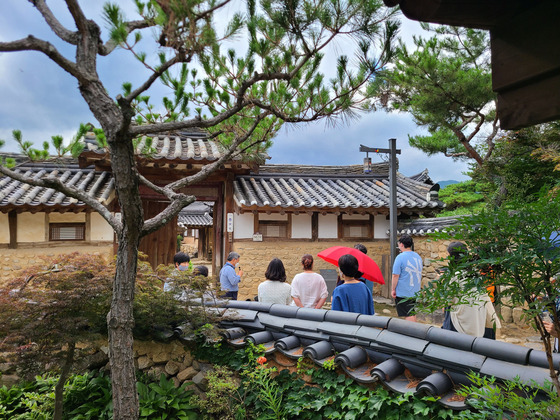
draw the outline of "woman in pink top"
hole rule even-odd
[[[327,287],[324,279],[320,274],[313,272],[313,257],[309,254],[304,254],[301,260],[304,272],[298,274],[293,278],[291,295],[296,306],[301,307],[313,308],[318,309],[322,307],[326,300],[328,295]]]

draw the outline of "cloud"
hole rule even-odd
[[[282,163],[328,165],[362,164],[365,154],[359,152],[360,143],[372,147],[388,148],[388,138],[395,138],[402,153],[399,157],[400,171],[406,175],[412,175],[428,168],[433,180],[466,179],[462,172],[467,171],[467,165],[442,156],[428,157],[421,152],[408,146],[408,136],[422,133],[407,114],[388,114],[380,112],[365,115],[346,124],[330,126],[324,122],[302,126],[285,126],[270,149],[271,163]],[[42,54],[37,52],[0,53],[0,90],[2,97],[0,104],[0,138],[8,141],[4,150],[15,152],[17,148],[11,138],[11,130],[21,129],[25,138],[34,142],[38,146],[53,135],[60,134],[69,140],[81,122],[96,122],[77,88],[77,82]],[[70,60],[74,54],[74,48],[60,42],[44,22],[39,13],[27,2],[12,2],[4,6],[0,19],[0,40],[5,41],[26,37],[31,29],[35,36],[49,40]],[[149,73],[126,51],[121,50],[113,52],[110,57],[100,57],[98,63],[98,72],[113,99],[121,90],[122,82],[129,81],[137,86]],[[73,23],[63,0],[48,2],[56,16],[62,16],[61,22],[73,30]],[[403,19],[401,33],[408,44],[413,34],[419,34],[421,30],[418,23]],[[102,2],[83,2],[84,12],[103,24],[99,18]],[[150,93],[158,106],[166,88],[156,84]],[[345,52],[346,44],[335,45],[331,52]],[[325,58],[326,67],[334,63],[331,56]],[[127,8],[126,13],[129,18],[134,18],[133,9]],[[102,24],[102,36],[107,39],[107,31]],[[380,157],[371,155],[372,161],[379,161]],[[149,39],[151,32],[145,30],[144,36]]]
[[[442,155],[429,157],[419,150],[408,146],[408,135],[420,134],[424,133],[412,120],[408,114],[377,112],[362,116],[362,118],[347,125],[330,128],[323,122],[305,126],[285,126],[274,140],[274,144],[268,152],[271,157],[270,164],[341,165],[362,164],[365,153],[359,152],[360,144],[370,147],[389,148],[389,138],[397,138],[397,147],[402,153],[398,155],[399,163],[399,171],[408,176],[416,174],[427,168],[434,181],[454,179],[459,180],[469,179],[462,173],[468,170],[468,165],[463,162],[456,162]],[[382,162],[382,155],[369,154],[373,162]]]

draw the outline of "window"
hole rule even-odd
[[[288,221],[268,220],[259,220],[258,232],[262,234],[264,238],[288,238]]]
[[[339,219],[340,226],[341,230],[342,238],[347,239],[373,239],[373,222],[372,218],[368,216],[366,217],[360,216],[362,217],[343,218]]]
[[[49,223],[49,241],[81,241],[85,240],[85,223]]]

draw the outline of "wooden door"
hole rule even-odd
[[[148,255],[148,261],[154,269],[160,264],[171,264],[176,251],[177,231],[177,216],[157,231],[146,236],[140,241],[139,251]],[[152,200],[143,200],[144,218],[146,220],[161,212],[168,204],[167,202]]]

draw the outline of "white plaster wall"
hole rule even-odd
[[[9,243],[10,239],[9,234],[9,227],[8,214],[6,213],[0,213],[0,243],[4,244]]]
[[[86,213],[82,212],[78,213],[69,213],[71,212],[64,213],[60,213],[51,212],[49,215],[49,223],[84,223],[86,220]]]
[[[312,219],[311,215],[305,214],[300,214],[298,215],[292,215],[292,228],[291,237],[301,239],[301,238],[308,239],[312,238],[312,224],[311,219]]]
[[[251,213],[247,213],[239,214],[233,213],[234,229],[233,233],[234,239],[242,239],[251,238],[254,233],[254,215]]]
[[[91,241],[112,241],[114,237],[112,228],[102,216],[95,212],[91,212],[91,228],[90,235]]]
[[[390,227],[390,222],[385,215],[374,215],[374,239],[385,239],[390,237],[387,232]]]
[[[337,215],[333,214],[329,214],[325,215],[319,214],[318,219],[318,238],[322,239],[325,238],[338,238],[338,228]]]
[[[43,242],[45,239],[45,213],[37,213],[33,214],[27,212],[17,214],[17,239],[18,243],[29,242]]]

